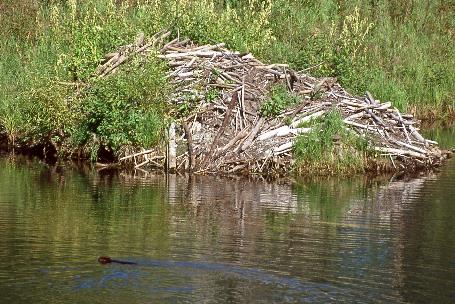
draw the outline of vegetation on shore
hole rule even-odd
[[[343,117],[336,109],[332,109],[322,120],[318,119],[311,121],[312,132],[298,136],[293,149],[295,160],[295,171],[301,174],[309,174],[316,171],[316,175],[346,175],[363,172],[364,169],[368,168],[368,159],[374,152],[369,149],[367,139],[361,137],[354,132],[344,127]]]
[[[153,56],[148,57],[148,62],[120,69],[116,74],[103,80],[91,77],[104,54],[132,41],[139,31],[149,36],[165,27],[201,43],[225,42],[229,48],[253,53],[263,61],[289,63],[295,70],[304,70],[316,76],[334,76],[345,87],[355,93],[363,93],[367,89],[382,101],[389,100],[402,109],[443,118],[455,107],[455,60],[455,51],[452,46],[455,41],[455,5],[445,1],[421,1],[413,2],[398,0],[353,1],[271,0],[203,0],[199,1],[177,0],[162,1],[156,0],[116,1],[112,0],[24,1],[4,0],[0,5],[0,90],[0,130],[12,145],[46,145],[51,143],[60,157],[70,157],[76,154],[96,159],[103,151],[116,156],[124,146],[150,146],[165,139],[163,129],[169,120],[185,109],[169,109],[166,100],[170,87],[165,76],[166,68]],[[305,160],[305,150],[297,145],[295,152]],[[278,109],[263,107],[264,115],[271,115]],[[293,101],[280,98],[278,93],[278,106]]]

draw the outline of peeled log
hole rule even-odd
[[[293,142],[287,142],[289,143],[285,143],[280,146],[273,149],[274,154],[280,153],[281,152],[286,151],[291,149],[293,145]]]
[[[407,150],[403,150],[394,148],[382,147],[374,147],[374,150],[379,152],[384,153],[395,155],[405,155],[414,157],[422,159],[424,159],[427,157],[426,156],[420,153]]]
[[[258,139],[259,141],[263,141],[274,137],[278,137],[290,135],[296,135],[306,133],[308,133],[313,129],[309,128],[292,128],[288,126],[282,126],[278,128],[264,133],[259,136]]]
[[[177,148],[176,141],[175,124],[172,122],[169,128],[168,134],[169,138],[167,153],[167,166],[168,172],[175,172],[176,168],[176,146]]]
[[[294,121],[291,125],[294,129],[295,128],[300,124],[307,122],[315,118],[322,116],[326,111],[324,110],[320,110],[322,111],[319,111],[310,115],[306,116],[302,118],[297,118],[299,119],[295,120]]]
[[[412,126],[409,126],[409,128],[411,132],[411,133],[415,138],[421,142],[425,143],[425,140],[421,134],[420,136],[420,134],[417,130],[417,129]]]

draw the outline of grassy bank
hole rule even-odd
[[[61,157],[81,155],[95,159],[101,154],[118,155],[123,147],[155,145],[164,139],[163,127],[174,115],[165,102],[170,89],[165,77],[166,69],[152,55],[149,60],[120,70],[112,77],[102,80],[90,78],[103,55],[133,40],[139,31],[149,36],[163,28],[169,28],[200,43],[225,42],[230,48],[253,53],[264,61],[289,63],[294,69],[304,70],[316,76],[334,76],[350,91],[361,94],[367,89],[380,100],[389,100],[402,109],[412,111],[426,117],[448,119],[455,106],[455,51],[452,46],[455,41],[455,5],[445,1],[420,1],[380,0],[371,1],[223,0],[116,1],[112,0],[22,1],[4,0],[0,5],[0,93],[0,132],[5,133],[10,144],[29,145],[51,145]]]

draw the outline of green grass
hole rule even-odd
[[[391,101],[400,108],[418,113],[425,118],[449,119],[455,105],[454,85],[455,81],[455,3],[440,0],[430,1],[380,0],[371,1],[261,0],[206,0],[196,1],[180,0],[116,1],[112,0],[24,1],[3,0],[0,5],[0,132],[5,132],[10,144],[33,145],[51,142],[61,155],[69,155],[77,149],[82,149],[86,155],[95,158],[101,145],[115,154],[123,145],[142,146],[155,145],[163,139],[162,127],[175,110],[169,111],[163,101],[169,88],[163,78],[165,70],[153,57],[146,65],[152,71],[142,74],[125,68],[110,79],[95,82],[90,77],[104,54],[134,40],[139,31],[148,36],[166,27],[200,43],[225,42],[229,48],[250,52],[265,62],[289,63],[295,70],[304,70],[316,76],[334,76],[351,92],[361,94],[368,89],[377,99]],[[264,115],[270,116],[286,105],[288,98],[278,92],[262,109]],[[76,82],[90,83],[90,90],[75,95],[75,88],[63,83]],[[132,100],[136,93],[140,95],[139,100]],[[130,105],[140,105],[133,109]]]
[[[276,42],[266,55],[270,60],[288,62],[296,69],[310,68],[309,72],[317,76],[336,76],[341,84],[354,93],[362,94],[368,90],[381,100],[391,101],[401,109],[421,114],[421,118],[428,118],[429,111],[433,114],[431,118],[447,119],[455,104],[455,51],[453,47],[455,40],[455,4],[445,1],[403,1],[397,0],[355,1],[275,1],[272,11],[274,16],[272,27]]]
[[[300,174],[310,175],[314,176],[321,175],[349,175],[362,172],[367,168],[367,159],[369,154],[368,143],[366,139],[359,136],[346,128],[341,115],[336,109],[333,109],[327,113],[323,120],[313,120],[312,129],[310,133],[299,135],[296,140],[293,152],[295,160],[294,170]]]
[[[262,116],[267,117],[274,117],[278,115],[288,108],[298,103],[300,99],[296,96],[295,96],[290,93],[285,85],[276,85],[271,88],[268,99],[263,102],[260,108],[260,112]]]

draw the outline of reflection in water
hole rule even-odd
[[[0,164],[0,257],[0,301],[7,303],[96,303],[205,302],[212,303],[265,302],[316,302],[395,302],[450,302],[455,295],[455,233],[453,224],[455,219],[455,162],[451,161],[440,173],[413,179],[390,181],[384,178],[372,179],[331,180],[322,182],[268,183],[238,179],[229,180],[211,177],[181,176],[149,176],[143,179],[116,172],[97,173],[83,168],[60,167],[51,169],[42,164],[24,159],[1,159]],[[137,265],[99,265],[97,259],[102,254],[139,263]]]

